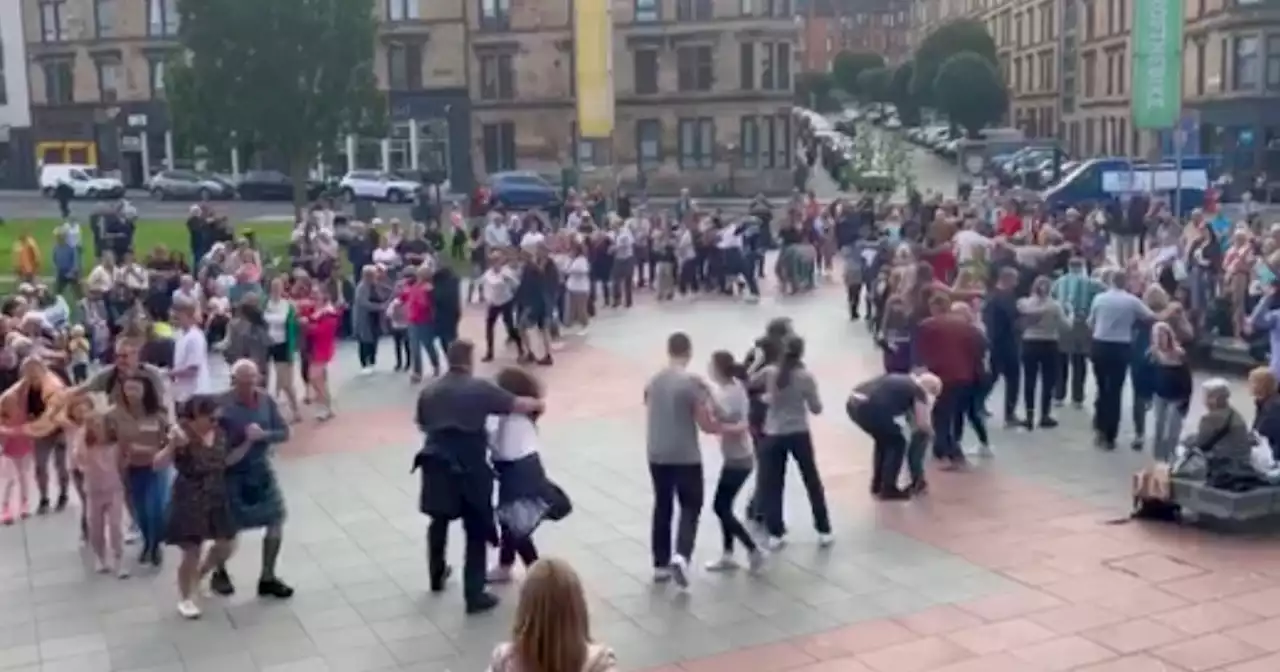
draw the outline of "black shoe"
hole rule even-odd
[[[1005,416],[1005,427],[1008,429],[1025,426],[1024,422],[1016,416],[1012,415]]]
[[[1049,429],[1058,427],[1059,423],[1055,419],[1051,417],[1045,417],[1040,420],[1039,426],[1042,428]]]
[[[159,547],[151,549],[150,554],[150,563],[155,567],[160,567],[163,563],[163,552]]]
[[[446,564],[438,577],[433,577],[430,582],[430,588],[431,592],[436,593],[442,592],[445,588],[445,584],[452,574],[452,566]]]
[[[67,507],[68,503],[68,495],[66,492],[62,492],[59,496],[56,502],[55,507],[55,511],[62,512]]]
[[[928,490],[928,485],[926,481],[922,480],[910,483],[906,491],[912,495],[919,495],[926,494]]]
[[[467,615],[475,615],[487,612],[495,608],[500,602],[499,598],[492,594],[486,592],[467,602],[466,611]]]
[[[144,565],[151,564],[151,559],[152,549],[144,545],[144,547],[141,551],[138,558],[138,565]]]
[[[548,354],[542,358],[537,360],[536,364],[543,366],[550,366],[554,364],[553,357],[549,354]]]
[[[232,596],[235,592],[234,585],[228,573],[220,569],[216,569],[212,574],[210,578],[210,590],[214,593],[221,596]]]
[[[898,501],[910,499],[912,493],[895,487],[882,490],[877,496],[881,501]]]
[[[494,360],[494,354],[490,353],[484,356],[481,361],[486,363],[491,362]]]
[[[42,498],[39,502],[36,511],[36,515],[44,515],[48,513],[50,509],[50,503],[48,499]]]
[[[292,597],[294,593],[294,589],[277,578],[272,578],[268,579],[260,579],[257,589],[257,593],[259,597],[270,597],[278,599],[287,599]]]

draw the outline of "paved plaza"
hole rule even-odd
[[[615,648],[625,670],[771,672],[970,672],[1086,670],[1090,672],[1275,672],[1280,666],[1280,547],[1273,542],[1224,538],[1173,527],[1110,523],[1124,514],[1128,475],[1142,459],[1126,450],[1103,455],[1090,448],[1084,412],[1063,409],[1061,429],[1030,434],[995,431],[996,459],[966,474],[933,473],[931,494],[914,502],[877,504],[866,497],[870,442],[843,417],[842,403],[851,384],[876,372],[879,360],[864,326],[844,320],[836,287],[815,294],[748,305],[714,299],[664,305],[649,303],[599,319],[586,342],[571,344],[545,374],[550,409],[542,422],[549,473],[572,495],[576,510],[569,518],[538,531],[543,553],[568,558],[585,579],[595,637]],[[71,510],[0,530],[0,670],[28,672],[410,670],[468,672],[483,670],[494,643],[507,636],[517,588],[502,587],[503,605],[490,615],[465,617],[457,584],[440,596],[427,592],[423,518],[416,512],[417,478],[408,472],[418,438],[409,418],[414,388],[392,372],[357,378],[343,371],[338,418],[321,429],[305,424],[282,450],[278,464],[290,510],[281,575],[299,589],[289,602],[266,602],[248,594],[258,565],[259,539],[247,537],[231,567],[243,591],[230,599],[207,598],[204,619],[190,623],[176,616],[172,552],[165,568],[121,581],[89,574]],[[692,335],[699,363],[716,348],[742,352],[769,317],[786,314],[804,335],[827,409],[813,427],[837,537],[834,546],[819,550],[798,480],[787,485],[791,541],[761,576],[697,574],[689,594],[651,585],[647,543],[650,494],[644,459],[641,388],[646,377],[663,362],[663,338],[677,328]],[[697,564],[716,557],[720,531],[709,510],[703,515]],[[709,479],[719,463],[713,442],[707,441]],[[474,335],[478,316],[469,313],[465,325]],[[457,563],[461,539],[450,547]]]

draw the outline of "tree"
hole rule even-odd
[[[822,72],[807,72],[797,75],[795,84],[794,101],[796,105],[811,108],[818,112],[828,112],[837,111],[840,106],[833,96],[834,80],[831,74]]]
[[[858,78],[861,73],[867,70],[885,67],[885,59],[880,55],[875,53],[842,51],[834,58],[832,70],[835,85],[851,96],[860,96],[861,93],[858,88]]]
[[[885,66],[862,71],[858,76],[857,85],[862,99],[867,102],[890,102],[888,97],[892,74]]]
[[[944,24],[927,36],[915,53],[911,89],[911,93],[919,106],[937,106],[933,88],[943,63],[956,54],[968,52],[985,59],[993,65],[997,64],[995,43],[983,22],[972,19],[960,19]]]
[[[277,156],[288,165],[297,205],[304,203],[308,171],[324,149],[348,134],[381,134],[385,127],[385,99],[378,89],[373,67],[377,24],[369,0],[179,0],[181,55],[170,64],[167,86],[170,114],[179,133],[210,151],[228,151],[233,144]]]
[[[976,137],[977,132],[989,124],[999,121],[1005,114],[1009,103],[1008,90],[999,72],[993,64],[983,56],[972,52],[963,52],[950,57],[939,70],[933,88],[939,108],[953,123],[965,128],[970,137]]]
[[[919,105],[912,94],[911,86],[914,70],[914,62],[906,61],[895,68],[892,72],[888,86],[887,98],[897,109],[899,118],[905,126],[918,126],[920,122],[920,116]]]

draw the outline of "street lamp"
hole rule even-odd
[[[736,195],[735,182],[736,155],[735,151],[737,147],[733,142],[726,144],[726,149],[728,153],[729,174],[728,179],[728,196]]]

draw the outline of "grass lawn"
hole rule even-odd
[[[40,249],[42,261],[41,274],[48,277],[53,276],[52,255],[55,229],[61,224],[60,220],[50,219],[8,220],[0,228],[0,279],[10,279],[14,276],[13,249],[15,240],[25,231],[30,231],[34,236]],[[139,257],[144,256],[158,245],[182,252],[186,258],[190,256],[189,236],[184,220],[160,220],[140,219],[137,224],[134,247]],[[255,222],[251,224],[236,225],[237,236],[252,229],[266,257],[283,254],[290,239],[292,227],[289,222]],[[82,259],[83,272],[86,276],[94,264],[91,235],[87,224],[82,224],[82,244],[85,252]]]

